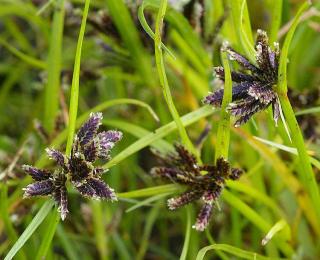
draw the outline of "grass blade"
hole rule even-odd
[[[47,63],[48,81],[47,85],[45,89],[44,126],[50,133],[53,129],[59,107],[59,100],[61,68],[61,62],[62,44],[64,21],[64,0],[56,0],[56,6],[53,18],[51,34],[50,39],[50,45],[48,58]]]
[[[289,130],[292,135],[292,140],[294,145],[297,149],[300,162],[299,165],[299,177],[309,194],[318,219],[320,219],[320,194],[318,186],[315,178],[307,151],[305,145],[303,136],[300,129],[293,110],[289,100],[287,96],[287,59],[289,47],[300,18],[304,10],[309,6],[306,1],[300,8],[297,13],[294,19],[290,29],[287,35],[281,52],[279,69],[278,76],[278,81],[277,90],[285,118],[286,118]]]
[[[54,202],[50,200],[47,200],[41,208],[28,226],[24,231],[22,234],[11,249],[6,256],[4,260],[11,260],[16,254],[23,246],[43,221],[50,211],[54,205]]]
[[[30,56],[22,52],[11,45],[4,40],[0,38],[0,45],[2,45],[9,51],[18,58],[29,65],[42,70],[47,68],[47,64],[44,62],[40,60]]]
[[[102,167],[109,168],[117,164],[129,156],[149,145],[154,142],[162,138],[177,129],[175,122],[172,122],[168,124],[159,128],[145,136],[141,138],[118,154]],[[206,117],[210,115],[214,112],[209,106],[205,106],[186,115],[180,118],[184,126],[186,126],[198,121],[200,119]]]
[[[66,154],[70,155],[72,147],[73,139],[75,131],[77,115],[79,94],[79,84],[80,72],[81,56],[82,46],[85,32],[86,22],[89,10],[90,0],[86,0],[85,3],[83,14],[76,51],[74,67],[72,82],[71,91],[70,104],[69,113],[68,136],[66,148]],[[54,212],[51,217],[48,231],[46,233],[41,243],[39,251],[37,255],[37,259],[45,258],[59,222],[60,220],[60,215],[58,212]]]
[[[85,3],[82,19],[79,35],[77,46],[74,66],[72,82],[70,102],[69,113],[68,136],[66,148],[66,154],[69,155],[71,151],[76,125],[78,105],[79,93],[79,83],[80,73],[81,57],[82,47],[85,31],[87,18],[90,4],[90,0],[86,0]]]
[[[287,227],[287,231],[291,231],[289,230],[287,222],[283,219],[281,219],[274,225],[263,239],[261,243],[264,246],[271,240],[274,235],[282,230]],[[288,236],[288,240],[290,240],[290,239]],[[289,234],[287,235],[289,236]]]
[[[119,193],[116,195],[120,198],[131,198],[148,197],[153,196],[158,194],[171,193],[175,192],[179,190],[179,188],[177,185],[173,184],[169,184],[167,185],[162,185],[149,188],[142,189],[128,192],[120,193]]]
[[[172,116],[177,126],[177,129],[181,138],[182,143],[184,144],[189,151],[196,155],[197,152],[189,138],[185,129],[181,121],[180,117],[176,108],[173,101],[165,70],[164,62],[162,53],[161,42],[161,35],[163,24],[163,20],[166,12],[167,6],[167,0],[160,0],[160,4],[159,9],[157,16],[156,22],[154,42],[155,42],[155,55],[157,67],[158,72],[161,86],[162,86],[163,92],[167,105]]]

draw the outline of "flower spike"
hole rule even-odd
[[[235,51],[235,50],[228,46],[224,46],[224,50],[228,53],[229,58],[236,61],[246,72],[241,72],[231,71],[231,80],[236,83],[233,87],[232,94],[232,102],[227,108],[230,113],[237,118],[237,119],[234,125],[237,127],[245,123],[256,113],[267,108],[272,104],[273,114],[273,118],[276,125],[281,113],[280,108],[281,110],[277,94],[273,89],[273,85],[277,84],[278,78],[279,56],[280,58],[279,46],[276,42],[274,50],[270,48],[266,32],[258,29],[255,47],[256,51],[256,60],[257,66],[253,64],[245,57]],[[209,104],[216,107],[220,107],[222,102],[224,90],[220,89],[205,97],[203,101],[205,104]],[[224,81],[224,69],[221,67],[214,68],[216,77],[223,81]]]
[[[113,189],[108,186],[101,178],[102,173],[108,170],[96,166],[92,164],[99,158],[104,159],[110,159],[109,153],[116,143],[121,140],[122,136],[121,132],[113,130],[106,131],[98,133],[99,126],[101,125],[102,113],[91,113],[89,118],[79,129],[74,139],[70,156],[65,155],[59,151],[48,147],[46,151],[49,158],[55,161],[59,168],[53,172],[27,165],[23,165],[23,170],[31,176],[35,182],[24,188],[24,197],[43,196],[51,196],[57,205],[63,221],[68,213],[68,207],[66,183],[68,178],[82,196],[95,199],[105,199],[116,202],[117,198]]]
[[[216,165],[200,165],[196,160],[195,156],[184,147],[181,145],[175,144],[175,152],[172,152],[166,155],[160,153],[156,153],[163,163],[164,166],[155,167],[151,169],[151,175],[155,177],[159,177],[166,180],[180,184],[185,185],[187,188],[185,192],[175,197],[168,199],[167,205],[170,210],[175,210],[188,204],[198,200],[202,200],[203,205],[197,218],[194,228],[199,231],[203,231],[208,225],[213,209],[213,204],[219,197],[227,179],[237,180],[242,175],[242,170],[235,168],[231,168],[229,162],[222,158],[217,159]],[[203,172],[207,172],[204,176]]]

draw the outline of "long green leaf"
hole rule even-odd
[[[179,115],[172,98],[170,89],[165,70],[164,60],[163,57],[161,45],[161,36],[163,25],[163,19],[164,19],[167,7],[167,0],[160,0],[160,4],[159,9],[157,16],[156,22],[154,42],[155,42],[155,53],[156,63],[158,71],[160,82],[167,105],[172,116],[177,126],[177,129],[181,138],[182,143],[186,146],[188,150],[194,154],[198,154],[189,138],[187,133],[182,123]]]
[[[41,208],[28,226],[10,250],[6,256],[4,260],[11,260],[16,254],[23,246],[43,221],[47,215],[48,215],[54,204],[54,202],[50,200],[47,200]]]
[[[300,161],[299,166],[299,177],[309,194],[315,211],[318,219],[320,219],[320,194],[318,186],[315,178],[307,151],[305,145],[303,136],[300,129],[293,110],[289,100],[287,96],[287,63],[288,53],[289,47],[300,18],[304,10],[309,6],[306,1],[299,9],[294,19],[290,29],[288,33],[284,42],[281,52],[279,69],[278,74],[278,81],[277,90],[285,118],[286,118],[290,133],[292,134],[292,140],[294,145],[297,149]]]
[[[60,79],[61,75],[61,62],[62,44],[64,21],[64,0],[56,0],[56,6],[53,18],[49,52],[47,63],[48,81],[47,85],[45,89],[44,114],[44,127],[50,132],[53,130],[55,121],[57,114],[59,106]]]
[[[87,18],[90,4],[90,0],[86,0],[85,3],[81,25],[78,40],[75,58],[73,76],[72,81],[70,101],[69,113],[68,136],[66,148],[66,155],[70,155],[73,141],[73,138],[76,126],[77,115],[79,94],[79,85],[80,71],[81,57],[82,47],[85,31]],[[54,212],[51,216],[49,224],[49,228],[45,234],[40,247],[39,251],[37,255],[37,259],[41,259],[46,257],[50,245],[54,235],[60,219],[58,212]]]
[[[149,36],[153,39],[154,39],[155,35],[151,28],[150,27],[147,22],[144,15],[144,11],[149,4],[151,4],[147,1],[143,1],[142,5],[139,7],[138,14],[138,18],[143,28]],[[176,58],[175,57],[171,51],[162,43],[161,44],[162,48],[171,56],[174,58]]]
[[[72,80],[71,93],[69,111],[68,137],[67,141],[66,150],[66,154],[69,155],[71,151],[74,136],[76,125],[78,105],[79,93],[80,66],[81,64],[81,55],[83,42],[85,31],[87,18],[90,4],[90,0],[86,0],[85,3],[82,19],[78,40],[74,65],[73,75]]]
[[[109,168],[117,164],[129,156],[149,145],[154,142],[162,138],[177,129],[175,122],[172,122],[168,124],[159,128],[153,132],[141,138],[131,145],[118,154],[111,160],[102,167]],[[209,106],[205,106],[186,115],[180,118],[184,126],[186,126],[198,121],[200,119],[206,117],[210,115],[214,112]]]

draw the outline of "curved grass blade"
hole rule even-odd
[[[157,87],[157,80],[152,69],[151,57],[144,49],[140,40],[137,26],[134,23],[131,17],[127,6],[124,1],[114,0],[107,0],[106,3],[110,14],[118,31],[119,32],[124,43],[130,52],[136,69],[139,73],[145,84],[153,89]]]
[[[248,12],[246,0],[237,0],[233,1],[229,0],[229,5],[230,5],[233,23],[236,33],[239,42],[248,59],[254,64],[256,63],[255,54],[256,53],[253,46],[253,40],[251,28],[250,24],[250,20]]]
[[[47,68],[47,64],[41,60],[35,58],[28,55],[17,49],[8,43],[4,40],[0,38],[0,44],[2,45],[10,52],[18,58],[28,64],[36,68],[43,70]]]
[[[160,7],[153,4],[152,4],[148,1],[145,0],[139,8],[138,11],[138,18],[140,22],[141,25],[148,35],[154,40],[155,36],[154,32],[152,30],[148,24],[146,20],[144,15],[144,11],[146,8],[147,7],[153,7],[157,9]],[[174,59],[175,59],[175,57],[173,53],[161,42],[161,45],[164,50]]]
[[[237,257],[241,259],[245,259],[252,260],[252,259],[257,260],[276,260],[280,258],[271,258],[260,255],[256,253],[244,250],[241,249],[230,245],[224,244],[215,244],[203,248],[199,251],[196,260],[203,260],[207,252],[211,250],[218,250],[226,252]]]

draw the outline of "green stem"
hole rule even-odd
[[[225,74],[224,93],[221,107],[220,118],[217,134],[217,140],[215,156],[215,161],[220,157],[228,158],[228,154],[230,137],[230,115],[227,111],[227,107],[230,102],[231,104],[232,98],[232,82],[231,77],[230,68],[226,52],[222,52],[222,60]]]
[[[86,0],[84,8],[82,20],[79,35],[76,52],[73,75],[71,91],[70,104],[69,115],[68,136],[66,150],[66,155],[69,155],[71,152],[74,134],[76,126],[79,92],[79,81],[80,73],[81,55],[82,45],[84,37],[86,22],[90,4],[90,0]],[[60,220],[60,214],[56,211],[52,213],[49,223],[49,227],[41,244],[40,249],[37,255],[37,259],[45,258],[47,254],[58,224]]]
[[[155,35],[154,39],[155,43],[155,53],[156,63],[160,81],[165,99],[171,114],[177,126],[178,131],[181,138],[182,142],[186,147],[189,151],[196,155],[197,153],[192,143],[189,138],[185,129],[182,123],[179,115],[172,98],[166,74],[165,69],[162,51],[161,38],[161,33],[163,25],[163,20],[166,12],[167,4],[167,0],[160,0],[160,4],[159,9],[157,16],[155,30]]]
[[[294,145],[297,149],[300,162],[299,164],[300,170],[298,171],[300,180],[302,181],[306,190],[309,194],[318,218],[320,220],[320,195],[319,190],[307,151],[305,146],[304,139],[297,121],[293,110],[289,100],[287,96],[287,60],[289,47],[300,18],[302,14],[306,9],[309,5],[306,1],[299,9],[294,19],[290,29],[286,37],[281,53],[279,69],[278,76],[278,83],[276,88],[282,108],[285,117],[288,125],[289,130],[292,136],[292,140]]]
[[[17,49],[2,39],[0,37],[0,45],[2,45],[9,51],[18,58],[29,65],[41,70],[46,69],[47,65],[46,63],[41,60],[35,58],[28,55]]]
[[[287,94],[287,63],[289,47],[293,37],[294,33],[299,22],[299,20],[304,10],[308,7],[308,3],[306,1],[299,9],[294,19],[290,29],[285,39],[283,46],[281,50],[281,54],[279,63],[278,78],[278,83],[276,87],[276,89],[277,93],[281,96],[286,96]]]
[[[229,5],[231,9],[231,13],[232,17],[233,25],[235,29],[236,33],[237,39],[249,60],[254,64],[256,63],[255,56],[255,50],[253,46],[253,41],[252,32],[251,28],[249,15],[246,0],[229,0]]]
[[[70,155],[71,151],[76,125],[78,105],[79,91],[80,66],[81,62],[81,54],[84,35],[86,26],[86,22],[90,4],[90,0],[86,0],[80,29],[78,41],[77,45],[75,61],[74,66],[72,84],[71,89],[70,106],[69,115],[68,136],[66,150],[66,155]]]

